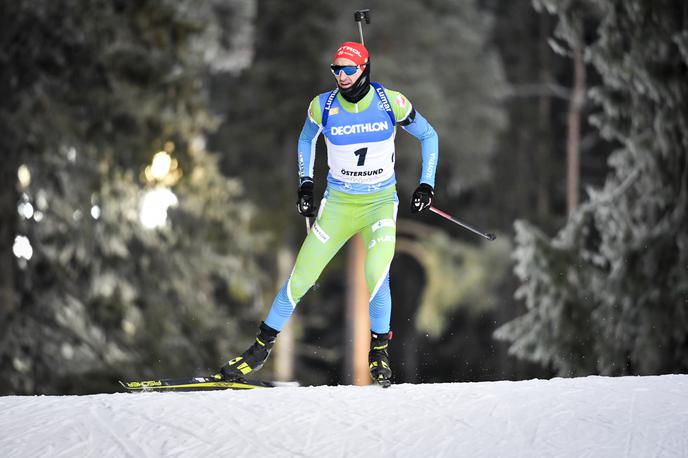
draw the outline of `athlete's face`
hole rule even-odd
[[[363,68],[358,68],[356,72],[352,75],[346,75],[345,71],[341,71],[335,77],[340,88],[345,89],[351,87],[359,78],[363,72]],[[334,60],[333,65],[348,66],[352,65],[356,66],[356,63],[349,59],[340,57]]]

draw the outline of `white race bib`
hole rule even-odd
[[[379,183],[389,179],[394,175],[394,163],[395,159],[394,144],[395,133],[387,139],[382,141],[343,145],[335,145],[325,138],[328,154],[328,164],[332,177],[343,182],[369,184]]]

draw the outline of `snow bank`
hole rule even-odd
[[[596,377],[508,382],[397,385],[385,390],[378,387],[312,387],[194,393],[152,393],[76,396],[0,397],[0,455],[4,457],[167,456],[318,456],[485,457],[584,456],[615,457],[688,456],[688,374],[650,377]]]

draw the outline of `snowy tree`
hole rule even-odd
[[[602,189],[588,189],[589,200],[582,205],[558,235],[551,240],[525,222],[517,223],[516,272],[522,283],[516,295],[526,301],[527,313],[497,330],[497,337],[512,342],[511,351],[518,356],[550,365],[564,375],[595,373],[612,375],[663,373],[688,370],[688,270],[688,155],[688,4],[675,1],[568,1],[548,0],[541,3],[560,17],[559,38],[573,47],[577,38],[569,26],[582,4],[602,13],[584,53],[601,76],[604,83],[593,87],[588,95],[601,109],[590,118],[602,137],[618,146],[608,160],[612,171]]]
[[[236,50],[245,40],[232,40],[232,32],[215,23],[244,8],[231,1],[167,1],[157,2],[60,0],[50,1],[3,2],[2,27],[3,69],[7,71],[0,90],[5,101],[0,109],[2,132],[0,143],[7,159],[2,164],[2,247],[2,329],[0,333],[0,390],[4,392],[62,392],[112,389],[115,377],[195,370],[207,371],[235,352],[246,337],[243,324],[257,320],[262,277],[255,268],[255,255],[263,250],[264,239],[252,229],[254,210],[244,200],[240,183],[221,176],[215,155],[205,150],[203,136],[216,124],[209,112],[204,82],[208,72],[225,68],[233,59],[238,67],[247,63],[243,53]],[[157,228],[143,227],[141,210],[148,194],[160,190],[174,206],[167,210],[167,223]],[[155,152],[163,149],[174,155],[176,179],[162,187],[150,180],[144,169]],[[28,261],[12,255],[12,238],[20,233],[34,250]],[[23,177],[17,185],[17,169]]]

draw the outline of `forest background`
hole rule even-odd
[[[588,0],[352,1],[340,6],[331,2],[219,0],[28,0],[0,3],[0,188],[0,394],[114,392],[117,379],[209,373],[247,346],[287,274],[305,234],[303,219],[296,211],[296,144],[310,98],[335,87],[328,65],[340,42],[359,39],[352,11],[371,7],[371,24],[364,26],[373,79],[405,94],[437,130],[441,142],[435,205],[478,227],[498,233],[496,242],[484,241],[433,214],[411,215],[407,203],[419,180],[421,151],[416,140],[400,131],[397,140],[397,174],[400,205],[396,256],[391,271],[394,340],[390,350],[397,383],[500,380],[560,376],[686,373],[688,361],[688,4],[679,0]],[[303,384],[353,383],[350,295],[353,250],[347,247],[328,265],[316,290],[305,296],[261,376],[299,380]],[[320,139],[316,164],[316,195],[325,190],[326,154]]]

